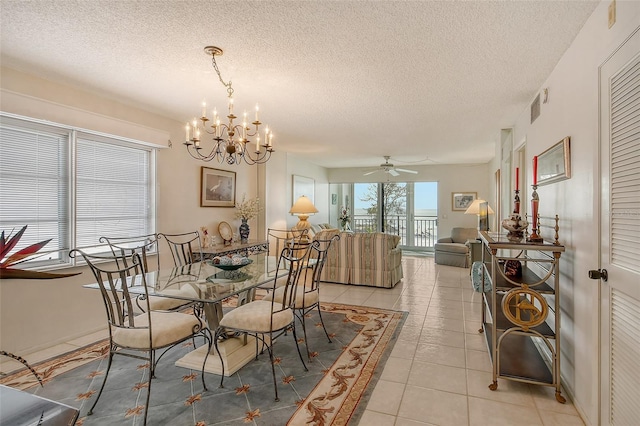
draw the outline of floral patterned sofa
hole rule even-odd
[[[324,229],[314,236],[318,239],[327,239],[339,232],[340,239],[330,247],[321,277],[321,281],[348,284],[392,288],[403,278],[402,263],[402,252],[398,245],[400,241],[400,236],[378,232],[369,233],[340,232],[336,229]]]

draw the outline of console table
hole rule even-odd
[[[193,261],[196,262],[203,260],[210,260],[217,256],[239,254],[246,256],[266,252],[268,252],[268,240],[248,240],[247,244],[238,242],[226,245],[222,244],[217,244],[207,248],[202,248],[202,259],[200,259],[200,253],[193,253]]]
[[[557,401],[563,403],[567,400],[561,395],[560,372],[560,318],[559,265],[561,254],[566,248],[558,243],[515,241],[509,240],[506,235],[481,231],[480,236],[483,246],[482,261],[485,269],[492,282],[492,291],[483,293],[482,302],[482,327],[478,332],[484,332],[488,345],[493,368],[493,380],[489,387],[492,391],[498,388],[498,378],[554,387]],[[518,276],[507,274],[504,265],[508,262],[519,262],[523,272]],[[481,288],[484,288],[485,273],[483,279]]]

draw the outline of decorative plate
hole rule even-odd
[[[233,238],[233,232],[231,227],[228,223],[223,221],[224,222],[220,222],[218,227],[218,231],[221,237],[224,241],[225,243],[230,242]]]

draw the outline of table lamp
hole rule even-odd
[[[309,229],[311,226],[307,220],[310,214],[318,213],[318,209],[317,209],[309,198],[303,195],[294,203],[294,204],[290,210],[289,213],[297,215],[300,221],[295,225],[295,228],[300,230]]]
[[[489,229],[488,215],[494,214],[494,212],[489,205],[487,201],[480,199],[475,199],[465,212],[465,214],[474,214],[478,216],[478,231],[488,231]]]

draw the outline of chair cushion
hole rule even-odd
[[[202,326],[199,321],[194,315],[175,312],[151,311],[152,333],[152,338],[151,349],[160,348],[185,339],[190,336]],[[113,339],[114,343],[121,346],[138,349],[149,349],[148,315],[145,313],[135,317],[135,322],[136,327],[146,327],[133,329],[112,327]]]
[[[433,250],[441,252],[454,253],[465,254],[469,252],[469,248],[465,244],[455,243],[436,243]]]
[[[265,333],[270,332],[272,303],[271,301],[258,300],[238,307],[225,314],[220,321],[220,326],[225,327],[261,333]],[[290,324],[293,320],[293,313],[291,309],[287,309],[273,314],[273,330],[278,330],[283,328]],[[282,306],[276,303],[273,307],[276,311]]]
[[[298,309],[307,308],[314,305],[318,302],[319,298],[319,293],[317,289],[313,291],[304,292],[310,290],[302,286],[296,286],[296,292],[294,302],[294,309]],[[284,296],[284,287],[280,287],[276,289],[276,291],[270,293],[261,300],[272,300],[274,297],[276,302],[281,304],[283,300]]]
[[[150,309],[154,311],[159,310],[171,310],[187,304],[192,303],[190,300],[178,299],[168,297],[150,296],[149,299],[149,303]],[[184,288],[176,289],[171,288],[162,291],[162,294],[176,296],[193,298],[198,296],[194,288],[189,286],[182,287]]]

